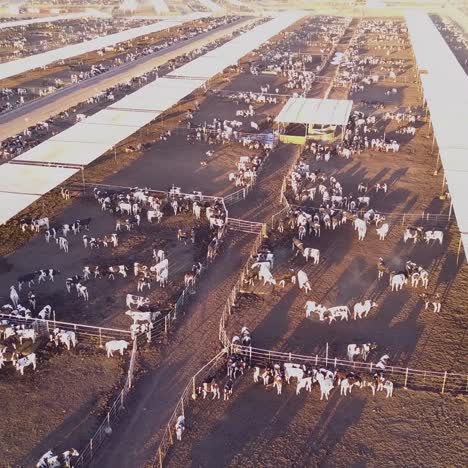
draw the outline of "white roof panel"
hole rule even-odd
[[[290,98],[281,111],[275,119],[276,122],[291,123],[313,124],[332,125],[347,125],[349,118],[352,107],[353,101],[349,100],[319,99],[295,98]]]
[[[0,192],[0,225],[5,223],[40,198],[40,195],[28,195]]]
[[[96,11],[91,14],[87,13],[74,13],[54,16],[33,18],[29,19],[9,21],[0,23],[0,29],[3,29],[29,25],[34,24],[62,21],[82,18],[91,16],[92,17],[101,17],[110,18],[111,16],[107,14],[101,13]]]
[[[4,164],[0,166],[0,192],[4,193],[6,192],[26,195],[42,195],[48,192],[79,171],[76,169],[14,164]]]
[[[464,246],[466,259],[468,256],[468,185],[468,77],[452,52],[427,14],[420,11],[408,13],[405,15],[418,67],[425,72],[420,75],[425,99],[429,108],[433,127],[453,204],[454,209]]]
[[[0,64],[0,80],[5,79],[30,70],[46,66],[59,60],[63,60],[91,52],[145,35],[154,33],[208,15],[199,13],[195,13],[185,16],[172,18],[152,24],[130,29],[109,35],[52,50],[39,54]]]

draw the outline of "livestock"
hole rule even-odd
[[[151,288],[151,282],[148,278],[144,277],[142,277],[138,279],[137,286],[137,292],[143,292],[143,289],[146,287],[149,291]]]
[[[330,309],[329,307],[327,311],[329,315],[329,321],[330,325],[334,320],[335,322],[338,317],[340,317],[342,321],[344,320],[348,321],[348,319],[350,315],[350,311],[348,306],[336,306],[331,308]]]
[[[329,377],[325,377],[322,373],[319,372],[316,377],[320,387],[321,396],[320,400],[322,401],[325,396],[326,401],[327,400],[331,391],[334,387],[333,383],[333,379]]]
[[[379,237],[379,239],[383,241],[387,235],[389,231],[389,225],[388,223],[384,223],[383,225],[376,229],[376,231]]]
[[[19,303],[19,296],[14,286],[11,286],[10,289],[10,298],[14,306],[17,307]]]
[[[405,243],[409,239],[413,239],[415,244],[419,239],[421,239],[423,235],[423,228],[419,227],[415,228],[416,227],[409,227],[407,228],[406,228],[403,235],[403,239]]]
[[[33,329],[20,329],[16,331],[16,335],[19,339],[20,340],[20,344],[22,344],[24,339],[31,339],[33,343],[35,343],[37,335],[36,331]]]
[[[113,340],[105,343],[105,347],[107,355],[108,358],[113,357],[113,352],[119,352],[123,356],[124,351],[128,348],[129,344],[127,341],[123,340]]]
[[[388,272],[388,268],[386,266],[384,261],[382,257],[380,257],[377,264],[378,272],[378,279],[380,280],[383,276],[384,273]]]
[[[358,317],[360,319],[367,316],[370,311],[373,307],[377,307],[377,303],[374,302],[370,300],[366,300],[355,304],[353,309],[354,315],[354,319],[355,321]]]
[[[72,448],[65,451],[59,455],[55,455],[51,449],[41,457],[36,465],[36,468],[59,468],[63,467],[68,468],[72,467],[71,460],[74,457],[78,457],[79,453],[76,449]]]
[[[377,347],[378,346],[374,343],[366,343],[361,345],[353,344],[349,344],[347,350],[347,354],[349,361],[353,361],[355,356],[357,356],[361,355],[364,361],[366,361],[368,356],[371,351]]]
[[[50,336],[50,341],[53,341],[57,347],[60,343],[66,346],[67,349],[70,350],[72,346],[75,348],[78,342],[76,336],[76,332],[67,330],[62,330],[58,328],[55,328]]]
[[[126,299],[126,304],[128,309],[131,309],[132,305],[137,305],[135,306],[140,307],[145,304],[149,304],[150,300],[149,299],[142,296],[133,295],[131,294],[127,294]]]
[[[294,364],[290,363],[285,363],[284,365],[285,373],[284,371],[285,377],[285,379],[288,384],[290,383],[290,379],[294,377],[298,379],[298,381],[302,379],[304,376],[304,370],[295,366]]]
[[[354,227],[358,232],[358,239],[360,240],[364,240],[367,230],[367,226],[366,222],[362,219],[358,218],[356,218],[353,223]]]
[[[441,297],[440,293],[436,293],[435,295],[431,296],[426,293],[420,294],[420,298],[424,301],[425,305],[425,310],[427,310],[429,306],[429,304],[432,304],[434,313],[440,313],[441,309]]]
[[[224,386],[223,393],[223,398],[226,402],[227,401],[229,400],[231,395],[232,395],[233,389],[233,383],[234,383],[232,379],[228,379],[225,384]]]
[[[312,377],[303,377],[302,379],[298,380],[296,388],[296,395],[299,395],[302,388],[303,388],[307,389],[305,390],[311,392],[312,390]]]
[[[281,395],[282,391],[283,380],[281,376],[281,375],[278,374],[274,376],[273,387],[274,388],[276,387],[278,396],[279,395]]]
[[[82,297],[85,301],[88,301],[89,299],[89,295],[87,287],[81,284],[82,283],[77,283],[79,284],[76,284],[76,288],[78,296],[78,297]]]
[[[394,386],[392,382],[389,380],[381,376],[381,377],[378,378],[377,391],[381,391],[385,390],[386,392],[386,398],[392,397],[393,395],[393,390]]]
[[[384,354],[386,355],[383,355],[375,366],[377,368],[381,370],[382,371],[384,371],[390,358],[388,354]]]
[[[318,264],[320,259],[320,251],[317,249],[309,248],[305,248],[303,252],[303,255],[306,259],[307,262],[309,258],[312,258],[314,260],[314,264]]]
[[[219,386],[214,379],[208,379],[202,383],[201,391],[203,396],[203,400],[204,398],[205,400],[209,393],[213,394],[213,398],[211,399],[216,399],[216,398],[220,399],[220,391]]]
[[[52,307],[49,305],[45,305],[38,314],[38,317],[43,320],[49,320],[51,316],[52,312]]]
[[[182,435],[185,430],[185,418],[183,415],[179,415],[181,416],[178,416],[175,426],[176,437],[178,441],[181,441],[182,439]]]
[[[427,244],[432,240],[439,241],[440,245],[442,245],[444,235],[443,231],[437,230],[429,230],[431,231],[426,231],[424,234],[425,239]]]
[[[63,252],[68,253],[69,250],[68,241],[65,237],[59,237],[56,241],[59,246],[59,249],[65,251]]]
[[[302,270],[299,270],[297,274],[297,279],[298,285],[301,290],[303,289],[306,294],[310,291],[311,291],[311,286],[306,272]]]
[[[21,291],[23,283],[27,283],[29,288],[31,287],[39,273],[37,272],[32,272],[18,277],[18,290]]]
[[[284,287],[287,281],[289,281],[293,284],[295,284],[296,280],[296,275],[294,270],[293,269],[289,269],[288,271],[283,274],[279,277],[277,279],[278,284],[282,287]]]
[[[125,312],[125,314],[131,317],[135,323],[142,321],[152,322],[153,321],[161,315],[161,311],[154,311],[156,312],[148,311],[146,312],[129,310]]]
[[[32,364],[33,370],[36,370],[36,364],[37,362],[35,353],[31,353],[22,358],[18,358],[17,354],[14,354],[13,358],[13,362],[15,369],[19,371],[21,375],[24,375],[24,369]]]
[[[398,291],[402,289],[404,284],[406,284],[408,280],[405,274],[403,273],[398,273],[392,272],[390,275],[390,282],[391,290],[394,291]]]
[[[327,310],[327,308],[322,305],[317,303],[313,301],[307,301],[304,308],[306,309],[306,318],[310,317],[311,313],[316,312],[319,316],[319,320],[322,321],[325,319],[325,314]]]
[[[80,284],[81,279],[83,278],[79,277],[81,276],[75,275],[72,277],[67,278],[65,282],[68,293],[72,292],[71,291],[72,286],[73,287],[77,288],[77,285]]]
[[[45,227],[47,229],[51,228],[50,227],[49,222],[49,218],[45,217],[43,218],[33,219],[31,222],[31,230],[37,232],[39,232],[41,227]]]

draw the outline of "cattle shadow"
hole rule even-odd
[[[363,413],[366,403],[366,399],[354,394],[345,398],[338,396],[338,390],[335,389],[330,400],[327,403],[313,429],[308,436],[306,445],[309,449],[304,451],[302,458],[295,460],[292,466],[297,467],[308,467],[312,466],[329,467],[336,466],[334,461],[329,459],[333,457],[334,449],[340,442],[343,438],[348,430],[359,422]],[[372,454],[370,449],[364,448],[359,452],[367,452],[367,457],[371,458]]]
[[[223,415],[222,420],[216,423],[205,437],[193,444],[192,451],[192,466],[202,466],[206,468],[218,468],[232,465],[236,457],[243,452],[248,455],[250,445],[256,445],[256,441],[260,438],[260,444],[265,444],[264,439],[270,440],[283,433],[297,414],[302,411],[306,400],[291,394],[278,396],[273,388],[266,392],[262,385],[252,386],[240,394],[236,395]]]

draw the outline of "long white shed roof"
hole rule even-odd
[[[13,61],[0,64],[0,80],[8,78],[24,72],[49,65],[57,61],[67,59],[88,53],[142,36],[154,33],[209,15],[201,13],[194,13],[185,16],[175,17],[152,24],[130,29],[87,41],[70,45]]]
[[[73,13],[53,16],[45,17],[41,17],[19,20],[0,22],[0,29],[4,29],[35,24],[54,22],[61,21],[77,19],[85,17],[97,17],[110,18],[111,16],[107,14],[101,13],[96,11],[91,14],[83,13]]]
[[[432,124],[439,149],[440,155],[463,243],[465,251],[465,256],[468,260],[468,191],[468,77],[452,52],[427,14],[419,12],[409,12],[405,15],[418,67],[425,72],[421,74],[421,81],[426,101],[430,111]]]
[[[185,79],[178,78],[180,69],[176,69],[173,74],[156,80],[111,105],[105,109],[49,139],[14,159],[18,163],[66,164],[87,165],[154,119],[169,108],[204,84],[211,76],[200,79],[189,76]],[[304,14],[292,13],[285,13],[276,18],[253,29],[261,28],[261,35],[251,34],[250,49],[246,50],[242,36],[232,39],[233,46],[228,59],[223,59],[223,68],[236,63],[241,57],[301,18]],[[11,209],[3,203],[0,194],[0,222],[5,222],[38,198],[23,197],[20,204],[19,197],[16,205],[18,209]],[[10,174],[11,181],[22,179],[27,186],[31,176],[30,171],[51,171],[53,167],[21,165],[14,166],[27,168],[24,173]],[[48,190],[58,185],[76,172],[64,174],[62,179],[52,177],[53,172],[49,172],[51,178]],[[199,61],[204,62],[204,55],[190,63]],[[194,64],[194,70],[198,70],[200,65]],[[212,58],[219,56],[215,52]],[[10,187],[5,193],[14,188]],[[237,48],[236,44],[243,45]],[[0,169],[0,179],[2,174]]]
[[[78,172],[78,169],[51,167],[47,167],[17,164],[4,164],[0,166],[0,224],[3,224],[42,196]]]

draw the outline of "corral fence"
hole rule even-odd
[[[117,397],[113,402],[108,411],[105,417],[98,428],[85,447],[80,451],[80,455],[74,464],[75,467],[88,467],[96,453],[104,441],[112,435],[112,425],[117,423],[119,416],[124,408],[124,403],[132,387],[133,379],[135,368],[137,349],[137,339],[134,339],[129,366],[125,382]]]
[[[225,363],[223,359],[228,350],[224,349],[219,353],[192,376],[182,393],[180,398],[172,414],[164,431],[161,442],[158,448],[156,456],[151,465],[155,468],[162,468],[166,456],[174,442],[175,436],[175,425],[179,416],[185,416],[185,411],[193,400],[198,388],[205,379],[218,371]]]
[[[237,231],[246,233],[261,234],[266,234],[266,226],[264,223],[254,222],[244,220],[235,218],[227,218],[227,222],[226,224],[228,229],[233,231]]]
[[[103,347],[107,341],[116,340],[124,340],[131,341],[132,339],[130,330],[125,330],[87,325],[76,323],[64,322],[52,320],[45,320],[38,318],[26,318],[21,316],[5,314],[0,314],[0,321],[5,320],[12,324],[19,326],[23,325],[28,328],[33,327],[40,338],[45,338],[48,340],[50,335],[55,328],[66,331],[75,331],[78,342],[96,345],[96,346]]]
[[[385,371],[386,377],[393,382],[405,388],[411,388],[417,390],[425,390],[436,391],[442,393],[468,394],[468,375],[455,373],[429,371],[402,367],[386,366]],[[371,363],[356,361],[352,361],[315,355],[309,356],[235,345],[230,347],[232,352],[241,353],[249,358],[251,365],[257,365],[271,363],[290,362],[301,364],[311,365],[315,367],[330,367],[337,368],[352,372],[373,374],[376,370],[375,364]]]

